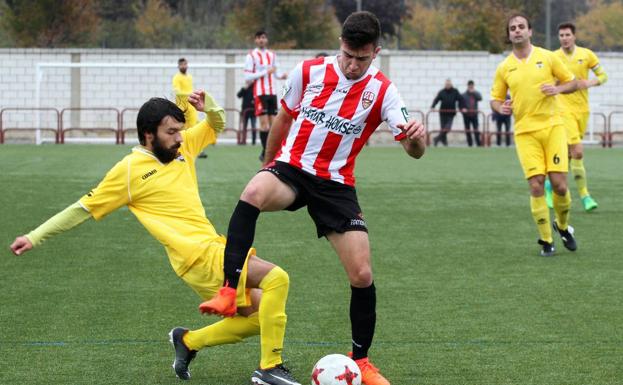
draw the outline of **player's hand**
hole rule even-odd
[[[499,112],[504,115],[511,115],[512,113],[512,100],[506,100],[501,106]]]
[[[204,111],[205,101],[205,96],[206,94],[204,90],[195,90],[189,95],[188,100],[191,105],[198,111]]]
[[[288,76],[287,73],[285,73],[280,77],[279,78],[280,80],[284,80],[287,79]]]
[[[553,96],[559,93],[558,87],[554,85],[550,84],[542,84],[540,88],[543,93],[549,96]]]
[[[270,74],[268,75],[275,73],[276,71],[276,67],[272,66],[267,69],[267,74]]]
[[[425,126],[421,123],[414,120],[410,120],[405,124],[397,124],[397,127],[403,131],[407,138],[411,141],[424,141],[426,137],[426,131]]]
[[[18,236],[10,246],[11,250],[14,254],[19,256],[20,255],[24,253],[33,248],[32,244],[28,238],[24,236]]]

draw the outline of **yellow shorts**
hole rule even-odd
[[[223,237],[222,242],[212,242],[207,244],[205,250],[189,269],[181,277],[187,284],[205,300],[208,300],[215,296],[222,285],[224,281],[224,260],[225,240]],[[248,254],[242,271],[237,289],[237,306],[244,307],[251,305],[250,290],[246,288],[246,281],[249,257],[256,254],[255,248],[251,248]]]
[[[562,113],[563,123],[566,129],[567,133],[568,144],[571,145],[581,143],[587,128],[590,113],[578,113],[568,112],[568,113]]]
[[[524,174],[527,179],[536,175],[545,175],[550,172],[568,172],[568,148],[565,129],[561,124],[553,127],[515,135],[516,146],[517,154],[523,170]]]

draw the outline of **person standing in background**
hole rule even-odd
[[[274,116],[277,115],[277,103],[275,78],[283,80],[287,78],[287,73],[278,72],[278,66],[275,52],[268,49],[268,37],[265,31],[261,30],[255,33],[255,40],[256,48],[247,55],[244,69],[245,81],[253,83],[253,92],[255,99],[255,113],[260,119],[260,138],[262,145],[262,151],[259,157],[260,161],[263,161],[265,154],[266,144],[270,128],[272,125]]]

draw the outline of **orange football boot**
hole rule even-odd
[[[200,304],[199,309],[201,313],[206,314],[204,313],[219,315],[226,317],[232,317],[237,313],[236,296],[237,294],[236,289],[226,286],[220,288],[217,294],[211,299]]]
[[[390,382],[384,377],[380,374],[379,369],[372,364],[367,357],[355,360],[354,361],[358,366],[362,374],[362,385],[390,385]],[[352,351],[347,355],[352,358]]]

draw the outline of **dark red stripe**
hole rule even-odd
[[[329,170],[330,164],[334,157],[344,136],[329,131],[317,156],[313,166],[317,176],[324,178],[330,179],[330,174]],[[365,89],[372,77],[369,75],[353,85],[344,99],[338,113],[339,116],[349,120],[353,117]]]
[[[348,185],[355,186],[355,180],[354,173],[355,161],[357,156],[367,141],[370,136],[378,127],[381,123],[381,110],[386,92],[391,82],[380,72],[378,72],[374,79],[380,80],[382,83],[378,96],[373,106],[371,111],[366,120],[366,124],[362,135],[354,141],[351,151],[347,159],[345,166],[341,168],[339,172],[344,178],[344,183]]]
[[[304,120],[301,125],[290,152],[290,164],[301,169],[301,158],[304,152],[315,124],[308,120]],[[324,82],[324,86],[321,92],[311,101],[311,107],[322,109],[335,89],[339,79],[332,65],[327,65],[325,71]]]

